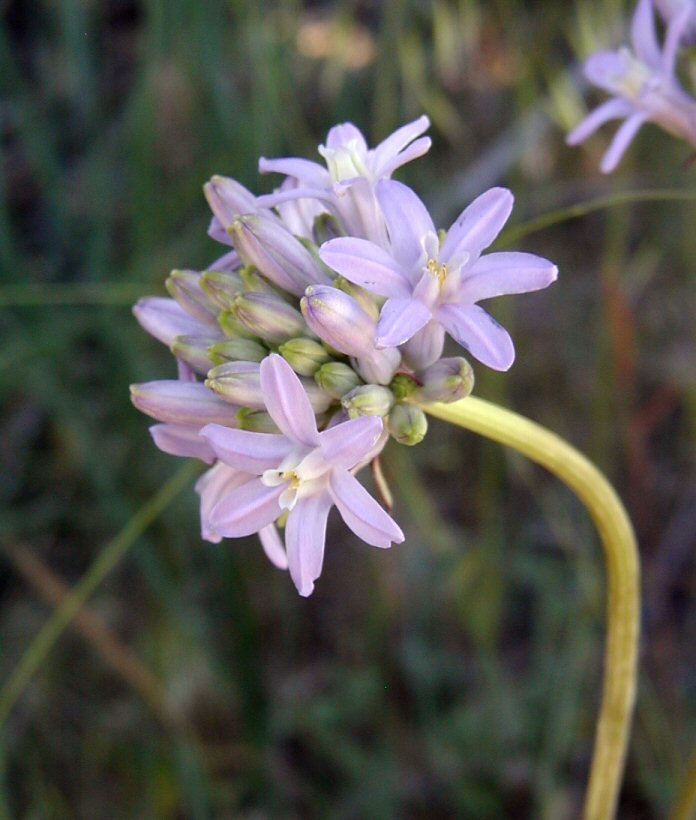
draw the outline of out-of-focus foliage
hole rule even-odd
[[[563,134],[584,112],[578,59],[596,45],[617,46],[628,9],[611,0],[583,4],[575,15],[563,1],[266,3],[183,0],[6,0],[0,29],[0,331],[0,546],[0,672],[4,681],[50,612],[39,589],[46,567],[73,585],[107,541],[176,469],[176,460],[153,449],[144,419],[128,404],[128,383],[171,375],[171,356],[137,328],[128,306],[139,295],[161,292],[171,267],[202,268],[217,255],[200,186],[213,172],[234,176],[256,191],[270,191],[273,181],[256,175],[257,156],[310,155],[332,123],[352,119],[375,140],[424,111],[433,119],[434,150],[404,171],[445,226],[474,195],[498,182],[515,190],[517,222],[565,205],[623,189],[694,188],[696,178],[686,148],[647,126],[614,178],[602,179],[595,170],[607,137],[600,133],[581,149],[565,148]],[[89,604],[111,641],[131,652],[106,659],[98,640],[72,628],[62,637],[13,711],[0,738],[0,815],[23,817],[567,817],[577,811],[589,760],[601,671],[603,584],[600,555],[590,523],[566,491],[528,464],[464,433],[433,423],[424,445],[409,451],[392,444],[384,464],[408,542],[388,552],[372,551],[332,526],[325,571],[314,597],[301,601],[288,578],[268,565],[255,542],[201,543],[194,492],[186,491],[147,531]],[[696,240],[694,204],[662,202],[610,209],[527,236],[515,245],[557,261],[562,277],[551,291],[519,298],[515,316],[498,314],[514,331],[519,360],[508,376],[477,371],[477,392],[525,412],[566,436],[592,455],[615,481],[635,521],[645,564],[645,642],[639,703],[621,817],[663,817],[696,737],[694,714],[694,588],[696,395],[693,328]],[[153,698],[144,700],[122,658],[136,656],[138,668],[162,682]],[[19,566],[17,551],[27,550],[42,563]]]

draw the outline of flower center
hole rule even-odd
[[[370,173],[365,163],[364,158],[358,148],[358,140],[350,140],[347,145],[332,149],[320,145],[319,152],[325,159],[331,178],[335,183],[359,177],[369,177]]]
[[[277,468],[265,470],[261,476],[261,481],[265,486],[273,487],[286,484],[278,499],[281,509],[292,510],[299,498],[316,491],[317,483],[328,470],[330,466],[323,457],[320,448],[309,450],[302,448],[300,450],[290,453]]]
[[[429,273],[437,278],[440,286],[442,287],[449,273],[447,265],[431,258],[427,261],[426,268]]]

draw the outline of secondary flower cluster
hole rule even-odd
[[[696,41],[696,6],[692,0],[655,0],[658,8],[666,23],[664,42],[660,48],[655,25],[655,13],[652,0],[639,0],[632,20],[631,33],[632,48],[624,47],[617,51],[601,51],[591,55],[585,64],[585,73],[589,81],[613,96],[597,108],[568,135],[567,142],[573,146],[584,141],[606,122],[616,119],[624,119],[601,162],[600,168],[605,174],[613,171],[640,128],[646,121],[654,122],[672,134],[696,147],[696,100],[683,89],[676,75],[676,62],[680,46],[691,45]]]
[[[462,399],[473,389],[473,369],[464,357],[442,357],[446,333],[486,366],[504,371],[511,366],[515,352],[509,335],[477,302],[496,296],[538,290],[554,281],[558,270],[549,261],[527,253],[485,253],[512,212],[513,197],[507,189],[491,188],[466,208],[446,233],[437,231],[423,203],[410,188],[390,178],[395,169],[428,151],[431,139],[422,136],[430,122],[421,116],[370,150],[361,132],[349,122],[332,128],[319,152],[326,165],[299,158],[260,159],[260,171],[285,175],[274,194],[257,197],[233,179],[215,176],[203,189],[213,214],[209,235],[230,249],[205,271],[174,271],[165,283],[172,298],[145,298],[133,310],[143,328],[170,348],[178,362],[178,378],[132,386],[134,406],[160,422],[150,429],[156,445],[169,454],[200,459],[212,465],[199,481],[202,537],[213,542],[257,533],[269,558],[277,567],[288,569],[301,595],[309,595],[321,571],[328,513],[334,504],[348,527],[366,543],[383,548],[404,539],[398,525],[354,477],[378,456],[390,436],[408,446],[422,441],[428,425],[420,405]]]

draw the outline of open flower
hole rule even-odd
[[[282,190],[270,195],[257,198],[257,206],[276,207],[293,200],[304,199],[318,200],[341,224],[347,234],[367,237],[379,243],[385,240],[384,225],[374,194],[375,185],[381,179],[387,179],[401,166],[426,153],[432,144],[430,138],[420,136],[429,126],[429,119],[424,115],[416,120],[401,127],[373,149],[369,148],[362,132],[353,123],[343,123],[330,129],[325,145],[319,146],[319,152],[326,162],[326,167],[312,161],[300,158],[260,159],[259,170],[263,173],[282,173],[295,182],[291,187],[285,182]]]
[[[601,162],[600,168],[605,174],[613,171],[642,125],[650,120],[676,136],[696,146],[696,101],[683,90],[675,75],[675,63],[679,44],[693,23],[694,11],[690,3],[683,3],[678,12],[670,16],[662,49],[658,45],[652,0],[639,0],[632,20],[631,33],[632,49],[623,48],[618,51],[601,51],[590,56],[585,65],[585,74],[592,83],[613,95],[580,123],[567,137],[568,145],[576,145],[584,141],[606,122],[617,119],[624,119]]]
[[[325,242],[320,251],[321,260],[352,282],[386,298],[377,327],[376,342],[378,348],[389,348],[405,344],[404,353],[409,364],[417,369],[433,364],[442,355],[445,331],[483,363],[497,370],[508,370],[514,359],[514,348],[508,333],[476,303],[481,300],[501,295],[527,292],[545,287],[555,280],[558,268],[547,260],[530,254],[504,252],[481,255],[502,229],[512,209],[513,197],[507,189],[493,188],[481,195],[459,216],[441,243],[428,211],[413,191],[403,184],[390,180],[383,180],[377,184],[377,196],[385,216],[390,242],[388,251],[363,238],[342,237]]]
[[[371,545],[385,548],[404,540],[400,528],[350,472],[371,457],[382,432],[382,420],[375,417],[364,417],[348,420],[318,433],[313,409],[299,379],[282,357],[273,353],[261,363],[260,378],[268,412],[281,431],[281,435],[235,430],[216,424],[207,425],[201,432],[221,462],[248,475],[248,480],[220,497],[207,514],[208,527],[219,537],[241,537],[263,530],[288,511],[285,538],[290,573],[301,595],[310,595],[322,568],[328,512],[335,504],[344,521],[356,535]]]

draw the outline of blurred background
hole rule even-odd
[[[683,777],[696,732],[694,549],[696,545],[694,279],[696,202],[628,201],[535,230],[528,220],[624,191],[693,190],[696,174],[688,148],[646,125],[616,174],[606,179],[596,170],[612,126],[578,149],[565,147],[564,135],[601,97],[587,94],[579,66],[591,49],[620,45],[632,7],[612,0],[579,3],[464,0],[317,3],[172,0],[3,0],[0,4],[0,334],[0,685],[6,683],[49,616],[117,532],[131,526],[124,555],[51,649],[10,711],[0,737],[0,816],[28,818],[387,818],[565,818],[577,815],[586,779],[600,690],[605,592],[600,548],[586,512],[556,480],[500,447],[433,420],[426,442],[413,450],[391,443],[383,463],[407,542],[387,552],[369,549],[332,518],[324,572],[311,599],[300,599],[286,574],[271,568],[254,539],[211,545],[200,540],[193,477],[146,528],[142,508],[182,464],[153,447],[146,420],[128,402],[128,383],[175,376],[173,357],[137,326],[129,307],[141,295],[160,294],[170,268],[205,268],[221,251],[206,235],[209,213],[200,188],[214,172],[233,176],[260,194],[279,181],[257,175],[257,156],[315,155],[331,124],[351,119],[375,142],[425,111],[432,120],[433,150],[397,175],[417,189],[444,228],[475,195],[498,183],[516,192],[509,246],[553,258],[562,274],[549,291],[496,302],[491,309],[513,332],[519,360],[506,376],[477,367],[477,393],[524,413],[562,434],[592,457],[616,484],[636,524],[644,565],[644,632],[639,700],[620,817],[663,818]]]

